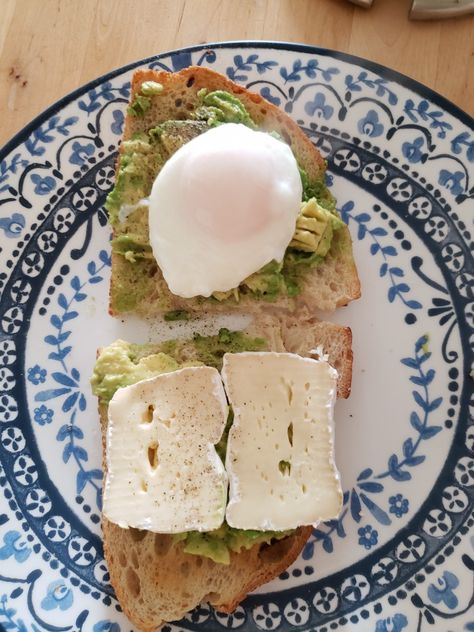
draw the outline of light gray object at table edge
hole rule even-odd
[[[458,17],[474,13],[474,0],[413,0],[412,6],[410,12],[410,19],[434,19]]]
[[[418,20],[429,19],[438,19],[465,16],[474,13],[474,0],[413,0],[409,15],[410,19]],[[364,8],[369,8],[373,5],[373,0],[350,0],[352,3]]]

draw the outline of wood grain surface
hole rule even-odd
[[[145,57],[179,47],[218,41],[241,39],[275,40],[305,43],[338,50],[361,56],[393,68],[414,78],[437,91],[471,114],[474,108],[474,16],[431,22],[414,22],[407,19],[411,0],[376,0],[369,10],[358,7],[344,0],[0,0],[0,146],[34,117],[63,95],[102,74],[117,67]]]

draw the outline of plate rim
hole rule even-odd
[[[102,74],[61,97],[37,115],[10,138],[0,149],[0,161],[4,160],[13,150],[26,140],[33,131],[47,119],[93,88],[123,73],[148,63],[180,53],[191,53],[205,50],[250,48],[269,49],[318,55],[335,59],[363,67],[370,71],[383,76],[389,80],[400,84],[434,103],[474,131],[474,117],[450,100],[433,89],[405,74],[377,62],[355,55],[334,49],[301,43],[282,40],[226,40],[175,48],[122,65]]]

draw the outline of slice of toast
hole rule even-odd
[[[219,564],[207,558],[184,553],[179,543],[173,543],[172,536],[131,529],[123,529],[104,518],[102,522],[105,558],[109,569],[112,584],[122,608],[137,629],[147,632],[155,630],[161,622],[177,620],[200,603],[208,602],[221,612],[231,612],[249,592],[278,575],[297,558],[312,531],[312,527],[300,527],[293,534],[271,544],[256,544],[251,549],[231,554],[229,565]],[[255,319],[245,330],[248,335],[266,338],[269,350],[297,352],[308,356],[314,348],[321,347],[329,356],[329,362],[339,370],[338,395],[346,398],[350,391],[352,360],[350,329],[327,323],[318,322],[303,313],[305,338],[299,340],[293,331],[295,321],[292,317],[264,314]],[[106,472],[105,441],[108,420],[106,404],[100,404],[104,473]],[[193,347],[182,349],[182,360],[193,361]]]
[[[150,106],[142,116],[126,115],[123,140],[127,140],[160,124],[172,120],[186,120],[200,104],[199,91],[205,87],[208,91],[223,90],[234,95],[243,103],[259,130],[278,133],[290,146],[299,164],[306,172],[311,182],[322,180],[326,167],[325,162],[318,151],[294,121],[285,113],[262,97],[229,80],[224,76],[209,69],[200,67],[189,67],[177,73],[169,73],[164,71],[138,70],[132,77],[131,104],[140,92],[142,83],[146,81],[158,82],[164,87],[160,95],[150,96]],[[199,297],[186,300],[171,293],[154,259],[149,257],[133,262],[115,250],[112,254],[112,268],[109,309],[112,315],[130,312],[146,315],[153,315],[177,309],[184,309],[197,313],[204,311],[220,312],[230,310],[259,311],[269,306],[268,301],[252,293],[241,293],[237,301],[233,296],[221,301]],[[350,302],[360,296],[360,285],[352,251],[352,243],[348,228],[344,227],[335,232],[330,251],[319,265],[306,271],[302,279],[300,293],[293,298],[281,293],[271,305],[292,311],[305,305],[313,312],[318,309],[331,311]],[[142,207],[135,211],[118,226],[114,225],[114,237],[134,232],[139,225],[140,234],[148,240],[148,228],[147,207]]]

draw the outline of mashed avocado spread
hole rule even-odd
[[[208,365],[221,371],[224,354],[248,351],[268,351],[268,343],[264,338],[251,337],[240,331],[231,331],[222,327],[217,335],[206,336],[196,333],[190,340],[168,340],[158,344],[144,344],[136,345],[119,340],[104,348],[97,358],[91,380],[92,392],[99,398],[101,403],[108,403],[118,388],[124,387],[160,374],[173,371],[188,366]]]
[[[131,385],[141,380],[188,366],[206,365],[221,369],[223,355],[228,352],[251,351],[262,351],[268,349],[268,343],[264,338],[252,337],[238,331],[232,331],[223,328],[215,336],[204,336],[197,334],[190,340],[173,340],[154,345],[135,345],[119,340],[103,349],[97,359],[91,381],[92,391],[99,399],[101,404],[107,404],[118,388]],[[219,563],[228,564],[230,560],[230,552],[249,548],[258,543],[269,543],[273,540],[283,538],[292,532],[267,532],[235,529],[224,523],[219,529],[205,533],[193,532],[178,534],[173,538],[176,544],[180,543],[186,553],[205,556]],[[227,425],[222,438],[216,448],[221,458],[225,459],[227,435],[233,419],[232,409],[230,410]]]
[[[252,129],[256,129],[256,125],[249,115],[245,107],[240,100],[235,97],[228,92],[220,90],[214,91],[209,93],[205,88],[198,92],[198,97],[202,99],[202,104],[194,113],[194,118],[201,120],[205,120],[210,127],[225,123],[238,123],[246,125]]]
[[[231,122],[243,124],[253,129],[258,129],[242,102],[232,94],[221,90],[209,92],[205,88],[198,93],[201,103],[185,120],[171,120],[136,135],[122,144],[115,187],[108,195],[106,203],[110,222],[114,227],[115,237],[112,243],[113,251],[134,265],[133,284],[137,297],[142,284],[146,296],[146,284],[156,267],[148,240],[148,212],[146,199],[150,192],[156,176],[165,162],[185,143],[214,126]],[[225,292],[215,292],[209,301],[239,300],[243,294],[272,302],[282,293],[292,297],[299,293],[306,270],[320,264],[328,253],[338,230],[344,225],[335,208],[335,201],[323,179],[311,181],[304,169],[299,168],[303,187],[303,198],[294,236],[286,251],[283,262],[272,261],[261,269],[242,281],[238,288]],[[159,84],[149,87],[144,85],[130,107],[134,116],[142,116],[150,106],[152,95],[162,92]],[[115,295],[118,310],[123,311],[133,308],[129,291]]]

